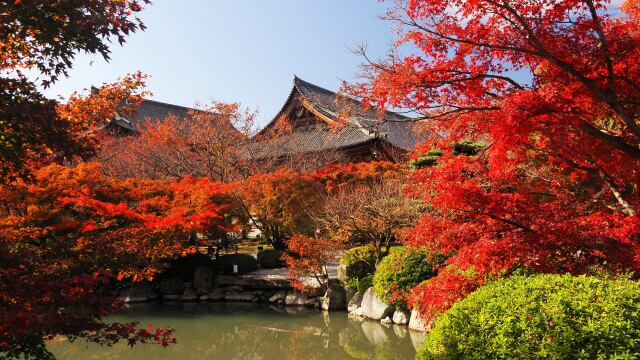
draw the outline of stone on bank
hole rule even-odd
[[[376,295],[373,287],[369,287],[363,295],[361,306],[361,314],[366,317],[371,319],[378,320],[393,312],[394,308],[391,306],[385,303],[380,299]]]
[[[343,286],[336,282],[330,284],[326,293],[321,299],[321,308],[324,310],[344,310],[346,307],[346,292]]]

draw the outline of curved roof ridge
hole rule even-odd
[[[293,86],[287,99],[274,118],[261,129],[257,135],[262,134],[272,127],[286,109],[293,99],[296,92],[314,108],[313,110],[330,119],[335,120],[340,114],[341,105],[338,96],[347,100],[346,108],[352,107],[353,114],[348,117],[347,122],[356,127],[366,134],[378,133],[378,125],[389,123],[384,120],[400,120],[409,118],[401,114],[386,110],[384,114],[380,114],[375,108],[363,109],[362,102],[346,94],[332,91],[304,80],[294,73],[293,82]],[[404,125],[388,125],[387,128],[400,126]]]

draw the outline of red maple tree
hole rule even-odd
[[[187,177],[179,181],[119,180],[103,176],[99,164],[89,163],[70,168],[58,165],[51,165],[35,171],[33,182],[18,182],[0,186],[0,196],[3,200],[0,212],[0,353],[39,358],[48,357],[44,341],[59,335],[107,344],[126,339],[129,343],[154,341],[165,345],[172,341],[170,330],[139,329],[135,324],[105,324],[100,319],[120,305],[106,290],[112,280],[130,279],[134,281],[149,280],[166,266],[167,259],[197,251],[189,239],[194,232],[205,233],[232,230],[224,216],[228,201],[228,185]]]
[[[346,88],[377,108],[406,108],[417,112],[429,130],[442,134],[420,147],[417,156],[438,147],[442,153],[434,166],[426,167],[414,173],[414,190],[422,193],[429,207],[414,230],[409,243],[451,256],[437,276],[414,289],[416,306],[430,319],[470,292],[490,280],[521,268],[537,272],[581,273],[599,271],[620,273],[640,270],[640,219],[636,209],[640,204],[640,29],[635,2],[629,1],[624,5],[629,15],[616,15],[603,0],[511,0],[421,1],[398,1],[387,17],[402,24],[397,45],[410,44],[384,59],[364,65],[366,82]],[[456,154],[452,144],[466,139],[483,142],[487,148],[476,154]],[[407,51],[413,54],[402,57],[397,54]]]

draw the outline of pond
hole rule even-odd
[[[351,319],[346,312],[334,312],[328,313],[310,309],[280,308],[274,306],[244,303],[184,303],[180,304],[142,304],[129,307],[119,314],[108,317],[108,321],[139,321],[141,325],[169,326],[175,329],[178,342],[165,349],[157,345],[138,345],[131,348],[122,343],[110,348],[84,342],[71,343],[63,339],[51,342],[47,347],[59,359],[202,359],[355,359],[413,359],[424,338],[423,334],[408,330],[405,326],[383,325],[378,322]]]

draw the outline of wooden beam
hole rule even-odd
[[[313,114],[316,116],[320,119],[326,122],[331,125],[335,125],[337,122],[334,120],[323,114],[317,110],[309,100],[303,98],[302,105]]]

